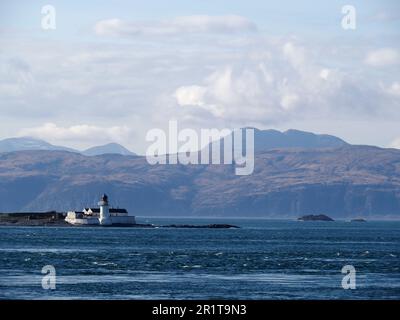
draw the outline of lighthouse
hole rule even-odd
[[[109,226],[113,225],[120,226],[132,226],[136,224],[135,216],[129,214],[126,209],[109,207],[108,195],[103,194],[98,204],[100,208],[94,208],[86,207],[81,211],[69,211],[66,216],[65,221],[71,224],[76,225],[94,225]]]
[[[102,195],[100,202],[99,200],[98,204],[100,207],[100,216],[99,221],[101,225],[111,225],[112,223],[110,216],[108,200],[108,196],[105,194]]]

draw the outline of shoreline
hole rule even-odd
[[[150,224],[116,224],[108,226],[94,225],[74,225],[69,223],[64,220],[42,219],[25,220],[11,219],[8,221],[0,221],[0,227],[55,227],[90,228],[147,228],[152,229],[161,228],[170,229],[174,228],[176,229],[180,228],[193,229],[236,229],[241,228],[235,225],[227,224],[209,224],[203,225],[181,224],[160,225]]]

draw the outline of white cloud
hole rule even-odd
[[[37,127],[26,128],[19,131],[19,136],[29,136],[43,139],[47,141],[60,143],[65,142],[71,142],[75,143],[78,141],[83,144],[88,143],[89,145],[93,143],[122,142],[128,138],[132,130],[125,126],[103,126],[105,127],[83,124],[66,127],[57,126],[55,123],[46,123]]]
[[[257,95],[256,91],[258,85],[256,80],[252,79],[253,75],[251,72],[243,71],[243,73],[236,77],[233,76],[233,70],[230,66],[216,70],[205,79],[205,84],[202,86],[197,85],[185,86],[180,87],[175,91],[174,96],[179,106],[188,106],[186,105],[196,106],[208,111],[216,117],[224,117],[228,115],[232,112],[238,102],[249,103],[245,101],[248,97],[250,100],[252,96]]]
[[[297,46],[293,43],[292,42],[288,42],[283,45],[283,50],[282,50],[284,55],[288,60],[294,67],[301,67],[305,62],[305,50],[301,46]]]
[[[400,149],[400,138],[395,139],[394,142],[393,140],[389,146],[391,148],[395,148]]]
[[[115,18],[113,19],[102,20],[96,23],[94,29],[96,34],[101,35],[116,35],[121,32],[128,27],[127,26],[122,20]]]
[[[120,42],[112,38],[99,42],[79,43],[16,39],[3,39],[0,55],[0,108],[3,121],[0,130],[2,136],[15,136],[22,126],[24,135],[34,134],[54,143],[76,146],[82,144],[92,145],[110,141],[120,142],[136,151],[145,150],[144,133],[149,129],[162,126],[170,119],[177,119],[184,127],[234,127],[251,125],[262,128],[273,127],[280,129],[292,127],[313,130],[314,124],[308,128],[304,123],[316,123],[327,118],[340,127],[343,120],[348,123],[367,120],[400,119],[398,69],[371,70],[363,61],[352,60],[362,54],[363,47],[334,42],[330,45],[307,41],[298,37],[273,37],[259,33],[212,37],[207,34],[193,36],[195,32],[217,29],[222,33],[232,29],[232,25],[225,24],[225,29],[202,19],[187,21],[178,22],[166,21],[168,26],[174,26],[173,32],[178,32],[174,38],[185,41],[158,41],[163,38],[146,37],[149,31],[153,36],[156,32],[140,29],[144,36],[136,41]],[[126,26],[121,22],[116,21],[104,26],[100,33],[114,32],[120,35]],[[123,138],[125,125],[133,130],[135,139]],[[151,26],[163,33],[160,22]],[[253,30],[245,27],[238,24],[237,30]],[[189,30],[184,30],[176,25],[187,25]],[[34,127],[47,122],[53,125]],[[71,143],[63,143],[62,139],[70,139]],[[77,123],[89,125],[72,126]],[[108,127],[120,129],[109,131]],[[371,133],[367,140],[375,137]],[[391,139],[385,138],[385,145]]]
[[[184,107],[199,107],[207,111],[208,111],[216,117],[222,117],[225,111],[220,106],[204,102],[209,99],[205,96],[210,94],[209,92],[209,88],[202,86],[193,85],[191,86],[183,86],[178,88],[173,95],[174,96],[178,105]]]
[[[330,73],[331,75],[331,70],[324,68],[322,69],[321,70],[319,74],[322,79],[327,80],[328,80]]]
[[[176,18],[172,23],[174,25],[181,31],[196,32],[212,32],[223,33],[238,32],[255,31],[257,28],[255,24],[246,18],[241,16],[235,15],[216,16],[202,15],[195,15],[191,16],[184,16]]]
[[[0,84],[0,96],[4,97],[2,98],[9,97],[18,97],[22,95],[23,91],[20,85],[15,84],[11,84],[3,83],[5,84]]]
[[[382,48],[368,53],[364,61],[366,64],[372,66],[377,67],[381,67],[386,66],[395,65],[400,63],[400,55],[398,51],[392,48]]]
[[[198,106],[200,107],[204,105],[204,103],[203,99],[207,89],[205,87],[199,86],[184,86],[177,89],[174,95],[176,99],[178,104],[182,106]]]
[[[97,35],[120,36],[128,36],[147,35],[158,36],[179,34],[192,33],[227,33],[252,32],[257,30],[257,26],[251,21],[244,17],[236,15],[212,16],[206,15],[193,15],[191,16],[183,16],[175,18],[171,20],[150,22],[129,22],[118,19],[111,19],[98,21],[95,25],[94,29]]]
[[[16,56],[12,58],[6,59],[0,63],[0,96],[4,98],[5,97],[20,97],[23,93],[26,88],[32,83],[33,79],[30,66],[22,59]]]
[[[295,94],[291,94],[289,93],[283,95],[280,102],[281,106],[286,110],[289,110],[295,107],[297,102],[299,101],[299,97]]]
[[[267,83],[265,80],[265,70],[259,67],[254,70],[250,68],[240,69],[235,70],[231,65],[218,69],[205,78],[203,85],[182,86],[177,89],[174,94],[178,105],[182,106],[189,105],[198,107],[209,112],[216,117],[227,119],[239,117],[250,117],[255,116],[254,112],[259,115],[262,110],[259,100],[265,98],[268,94],[268,92],[263,93],[262,90],[267,88],[263,88],[261,82]],[[269,77],[267,81],[272,81]]]
[[[314,60],[313,56],[302,46],[290,41],[283,41],[270,46],[268,55],[250,53],[251,59],[241,64],[230,64],[218,68],[203,79],[203,81],[194,85],[181,86],[176,89],[173,96],[179,106],[193,106],[185,110],[195,112],[196,108],[210,112],[215,118],[223,119],[229,123],[252,122],[274,123],[293,117],[304,117],[308,114],[316,115],[331,111],[336,112],[338,100],[342,94],[345,79],[342,73],[337,70],[324,67]]]
[[[390,86],[386,87],[382,86],[384,91],[389,94],[392,95],[396,96],[400,96],[400,82],[393,82]]]

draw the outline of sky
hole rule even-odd
[[[336,135],[350,143],[400,148],[400,2],[396,0],[324,1],[207,0],[131,1],[43,1],[1,0],[0,8],[0,139],[18,136],[32,136],[60,145],[81,149],[110,142],[120,143],[137,153],[144,153],[149,143],[145,140],[146,133],[153,128],[167,129],[170,120],[177,120],[180,129],[256,127],[262,129],[294,129]],[[355,9],[355,28],[344,28],[342,21],[349,11],[341,12],[346,4]],[[41,9],[50,4],[55,11],[55,28],[49,28],[48,12]]]

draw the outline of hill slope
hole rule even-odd
[[[111,154],[132,155],[136,155],[121,145],[116,143],[110,143],[105,145],[100,146],[96,146],[88,149],[81,153],[88,156],[92,156],[106,154]]]
[[[58,151],[25,151],[0,154],[0,212],[35,210],[62,210],[79,209],[96,203],[100,194],[107,192],[114,206],[125,207],[135,215],[258,216],[279,218],[294,217],[305,214],[326,214],[336,218],[347,218],[361,216],[380,218],[391,217],[400,217],[400,150],[361,146],[346,146],[332,149],[272,150],[257,153],[254,174],[247,176],[235,176],[233,165],[161,165],[149,166],[145,158],[136,156],[106,155],[88,157],[80,154]]]
[[[53,145],[43,140],[38,139],[29,137],[21,137],[17,138],[11,138],[0,140],[0,152],[11,152],[15,151],[34,150],[60,150],[74,152],[80,152],[73,149],[65,147]]]

